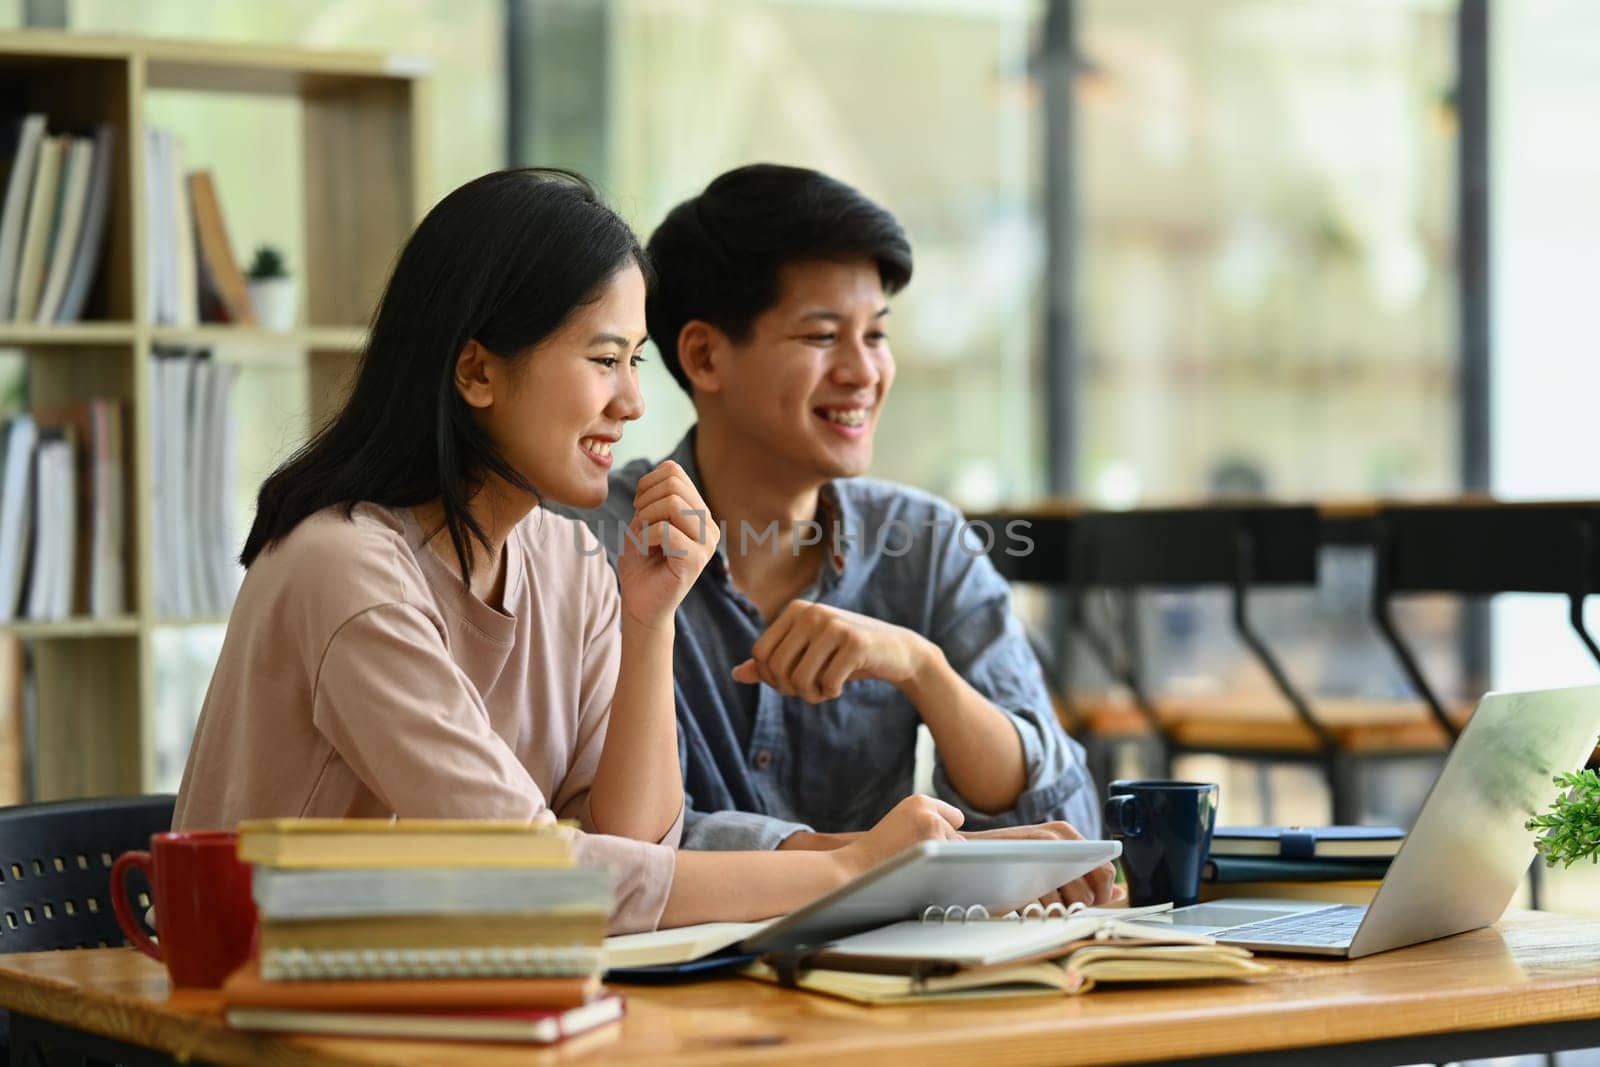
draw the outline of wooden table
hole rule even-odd
[[[1524,911],[1510,914],[1496,927],[1352,962],[1279,959],[1278,974],[1251,984],[1104,990],[1080,997],[1013,998],[876,1009],[733,978],[669,987],[631,986],[626,1021],[555,1048],[251,1035],[225,1027],[215,993],[171,992],[159,967],[130,949],[81,950],[0,957],[0,1004],[13,1009],[14,1056],[37,1035],[130,1065],[192,1060],[229,1064],[550,1064],[575,1062],[679,1065],[712,1063],[931,1064],[1099,1064],[1210,1059],[1238,1064],[1281,1062],[1284,1049],[1296,1049],[1294,1064],[1398,1063],[1600,1046],[1600,921]]]

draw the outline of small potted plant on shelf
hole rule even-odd
[[[265,329],[286,331],[294,327],[297,314],[298,292],[297,280],[287,272],[283,256],[276,247],[263,245],[256,249],[246,277],[250,300],[258,320]]]
[[[1537,842],[1537,849],[1551,868],[1559,865],[1566,867],[1586,859],[1593,863],[1600,863],[1600,773],[1592,768],[1556,776],[1553,781],[1566,791],[1554,800],[1548,812],[1536,816],[1528,821],[1527,828],[1546,832]]]

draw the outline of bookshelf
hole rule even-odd
[[[0,347],[24,352],[32,406],[111,396],[123,402],[125,433],[127,616],[13,623],[0,632],[28,642],[34,682],[33,798],[42,800],[149,790],[154,782],[156,631],[217,621],[158,617],[153,578],[152,349],[159,345],[272,347],[306,363],[303,432],[324,419],[336,405],[393,257],[426,205],[428,170],[426,69],[414,59],[382,55],[25,30],[0,32],[0,91],[8,114],[44,112],[53,130],[109,124],[116,130],[108,235],[83,322],[66,325],[0,324]],[[149,306],[144,189],[147,94],[168,92],[287,99],[298,111],[302,146],[303,258],[299,271],[304,296],[303,325],[285,332],[207,324],[187,329],[153,325]]]

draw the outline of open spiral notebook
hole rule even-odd
[[[979,966],[1034,956],[1087,938],[1120,936],[1136,940],[1212,944],[1211,938],[1131,925],[1126,920],[1171,909],[1170,903],[1141,908],[1095,908],[1031,905],[1025,911],[992,918],[983,906],[927,908],[920,919],[897,922],[829,942],[809,953],[812,959],[825,952],[829,959],[851,957],[942,961],[961,966]],[[604,950],[608,969],[626,969],[681,963],[713,956],[737,945],[767,925],[759,923],[710,923],[607,938]]]
[[[1254,961],[1247,950],[1216,944],[1208,937],[1132,924],[1127,919],[1170,909],[1166,904],[1146,908],[1093,909],[1031,906],[1023,912],[993,918],[982,908],[928,908],[920,921],[906,921],[848,937],[813,951],[765,956],[745,969],[747,976],[870,1004],[952,997],[1079,994],[1105,983],[1249,978],[1270,972],[1271,967]]]

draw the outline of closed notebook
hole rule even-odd
[[[253,1008],[339,1010],[417,1009],[421,1010],[567,1008],[589,1004],[603,993],[598,976],[500,979],[496,978],[299,981],[272,980],[264,978],[256,961],[251,961],[224,981],[222,998],[226,1008]]]
[[[943,974],[904,974],[821,968],[806,969],[790,973],[765,961],[751,965],[744,973],[751,977],[867,1004],[892,1004],[956,998],[1082,994],[1101,984],[1247,979],[1271,973],[1272,968],[1253,959],[1247,949],[1213,944],[1126,943],[1092,940],[1050,959],[959,969]]]
[[[239,828],[239,858],[246,862],[282,867],[564,867],[573,865],[570,843],[558,825],[534,826],[516,820],[366,819],[279,819],[244,821]]]
[[[1406,832],[1397,827],[1337,826],[1308,827],[1304,826],[1238,826],[1215,828],[1210,849],[1211,856],[1279,857],[1287,859],[1336,858],[1387,858],[1397,854]]]
[[[239,1008],[226,1012],[227,1023],[239,1029],[432,1040],[522,1042],[538,1044],[553,1044],[620,1019],[624,1012],[624,1000],[619,994],[609,994],[586,1005],[558,1010],[525,1010],[430,1012],[356,1012]]]

